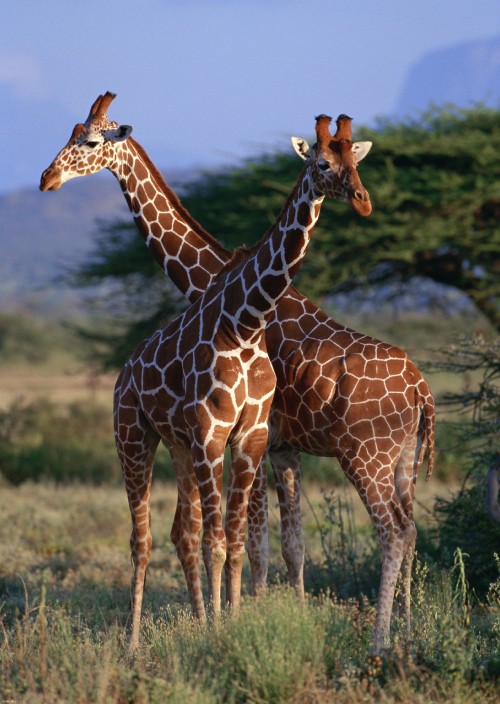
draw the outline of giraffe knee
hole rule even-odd
[[[415,544],[417,535],[417,530],[414,522],[412,520],[404,529],[404,535],[405,553],[408,548],[412,548]]]
[[[303,537],[301,532],[297,533],[293,533],[283,538],[282,543],[282,555],[287,566],[291,582],[293,585],[302,573],[304,561],[305,546]]]
[[[178,529],[172,529],[170,536],[173,544],[175,545],[177,555],[181,559],[186,555],[198,552],[199,544],[199,534],[191,534],[185,531]]]
[[[152,537],[149,531],[146,534],[139,536],[136,530],[132,530],[130,541],[130,547],[134,564],[142,563],[147,565],[152,551]]]
[[[225,558],[225,565],[227,570],[231,572],[237,571],[235,572],[241,571],[245,555],[245,548],[240,546],[234,547],[236,548],[229,547],[227,551],[227,555]]]

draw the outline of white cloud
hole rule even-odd
[[[0,50],[0,84],[11,87],[19,98],[39,98],[46,97],[49,92],[48,84],[36,60],[30,55],[10,51]]]

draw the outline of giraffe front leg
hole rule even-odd
[[[300,493],[300,454],[292,448],[280,448],[280,450],[270,450],[269,455],[276,483],[276,487],[279,503],[281,526],[281,540],[282,554],[287,566],[290,585],[295,589],[300,599],[304,600],[304,580],[303,576],[305,548],[301,522]]]
[[[206,617],[201,580],[199,553],[200,535],[202,523],[201,512],[201,504],[195,472],[192,462],[191,451],[181,447],[176,447],[171,449],[172,460],[175,468],[178,494],[176,511],[171,531],[171,538],[182,566],[190,599],[193,615],[203,621]]]
[[[192,455],[201,503],[203,530],[202,551],[208,582],[209,600],[216,618],[220,615],[221,607],[221,591],[222,573],[226,558],[226,535],[223,527],[221,501],[223,465],[225,442],[217,443],[213,440],[205,446],[204,441],[195,441],[192,450]]]
[[[132,530],[130,539],[131,555],[134,569],[131,590],[131,622],[127,652],[132,657],[139,644],[140,622],[144,589],[147,568],[151,554],[152,540],[150,525],[150,497],[154,456],[159,442],[159,437],[148,424],[142,413],[135,408],[135,399],[124,394],[121,398],[115,399],[115,441],[124,477],[132,524]]]
[[[247,548],[251,571],[251,590],[253,595],[264,595],[267,590],[267,579],[270,553],[269,542],[268,515],[268,490],[266,460],[264,455],[259,465],[251,490],[248,506],[248,533]]]
[[[228,550],[226,565],[226,596],[233,613],[237,613],[240,606],[242,569],[245,552],[245,537],[248,506],[254,480],[265,453],[268,436],[267,425],[255,427],[231,447],[231,469],[227,499],[226,522],[226,531]]]
[[[150,528],[149,505],[148,499],[148,506],[141,505],[139,506],[131,505],[133,528],[130,540],[132,560],[134,569],[131,593],[131,609],[132,615],[130,635],[128,646],[129,655],[135,652],[139,644],[140,623],[144,590],[147,567],[150,559],[152,544],[152,540]]]

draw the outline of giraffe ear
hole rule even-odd
[[[352,146],[352,151],[356,158],[357,164],[367,155],[370,150],[372,146],[372,141],[365,141],[363,142],[354,142]]]
[[[308,159],[310,149],[308,144],[306,140],[302,138],[295,137],[291,137],[291,142],[294,149],[298,156],[304,160]]]
[[[103,134],[105,141],[120,142],[126,140],[132,132],[132,127],[128,125],[121,125],[114,129],[105,130]]]

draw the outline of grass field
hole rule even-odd
[[[440,461],[453,467],[427,484],[419,477],[415,506],[421,544],[413,575],[413,640],[407,648],[400,638],[401,626],[394,618],[393,648],[380,659],[370,654],[379,574],[379,551],[365,510],[332,461],[305,457],[302,509],[306,548],[306,603],[302,606],[285,586],[286,575],[279,545],[279,520],[274,493],[270,498],[271,560],[268,597],[250,598],[248,563],[244,566],[243,607],[238,618],[225,614],[219,626],[195,624],[186,610],[187,597],[182,572],[169,536],[176,500],[174,485],[156,479],[152,497],[153,550],[145,594],[141,648],[133,663],[124,657],[131,571],[129,552],[130,518],[111,435],[111,398],[115,375],[103,375],[87,368],[68,345],[31,362],[19,360],[15,354],[0,364],[0,417],[6,420],[0,439],[14,438],[11,460],[47,462],[64,459],[66,463],[58,482],[0,484],[2,511],[0,535],[0,702],[106,704],[182,702],[341,703],[378,702],[479,704],[498,701],[500,681],[500,582],[493,582],[487,594],[477,598],[464,580],[466,556],[456,551],[454,568],[444,570],[442,556],[424,548],[432,540],[434,499],[456,489],[461,478],[453,470],[454,456],[438,447]],[[440,322],[386,320],[382,332],[362,322],[357,327],[404,346],[417,361],[428,358],[428,350],[445,344],[457,330]],[[470,380],[441,374],[427,376],[435,395],[470,384]],[[97,462],[114,463],[108,484],[70,483],[67,478],[100,477]],[[33,417],[18,410],[32,401],[39,404]],[[66,455],[53,451],[64,446]]]
[[[271,513],[272,554],[269,597],[257,600],[248,596],[248,566],[245,570],[243,612],[235,619],[226,615],[218,628],[193,623],[186,610],[186,595],[180,565],[168,537],[175,505],[175,489],[163,482],[154,485],[152,505],[153,551],[146,588],[141,649],[134,663],[125,660],[124,636],[128,615],[129,584],[131,575],[128,542],[130,524],[125,494],[121,487],[25,485],[15,488],[2,486],[3,519],[0,525],[0,606],[3,628],[0,638],[0,699],[21,702],[356,702],[368,701],[405,702],[497,702],[498,648],[500,633],[499,584],[482,604],[472,601],[458,569],[453,573],[417,561],[413,591],[414,636],[409,652],[401,644],[397,619],[394,630],[395,646],[383,660],[370,654],[378,563],[374,554],[363,557],[357,568],[371,573],[371,591],[364,597],[342,599],[324,591],[329,585],[321,581],[321,567],[326,557],[320,543],[317,521],[326,528],[318,493],[310,487],[304,513],[308,559],[306,572],[307,602],[302,607],[283,585],[285,574],[278,546],[279,540],[276,510]],[[353,518],[356,549],[366,553],[366,544],[374,545],[356,510]],[[342,549],[336,526],[326,526],[336,531],[331,550]],[[337,573],[347,566],[338,558]],[[336,577],[349,581],[348,573]]]

